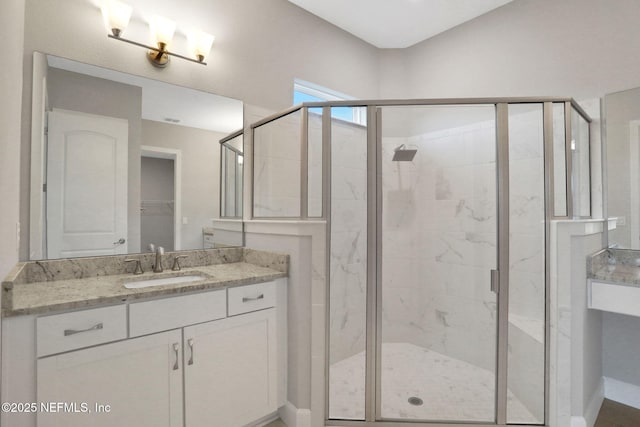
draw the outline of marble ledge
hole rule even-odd
[[[134,266],[119,259],[125,257],[100,257],[42,261],[19,262],[2,283],[2,317],[45,313],[91,307],[146,298],[157,297],[258,283],[288,276],[289,260],[288,255],[242,248],[225,248],[199,251],[180,251],[179,255],[187,255],[181,274],[202,273],[208,278],[194,282],[127,290],[123,284],[129,280],[153,279],[176,275],[170,269],[162,273],[152,273],[149,267],[143,275],[133,275],[131,271],[121,271],[128,269],[133,270]],[[113,271],[106,267],[119,262],[120,271]],[[146,257],[146,254],[130,255],[131,258]],[[165,259],[171,262],[171,255],[177,253],[168,253]]]
[[[636,287],[640,287],[640,250],[622,249],[608,248],[597,252],[587,258],[587,278],[590,279],[604,282],[621,284]]]

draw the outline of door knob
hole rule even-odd
[[[117,241],[112,243],[115,245],[120,245],[125,243],[126,242],[125,238],[121,238]]]

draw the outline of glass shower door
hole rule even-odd
[[[378,279],[379,296],[377,362],[377,419],[387,420],[495,423],[496,397],[497,299],[491,288],[492,270],[497,270],[497,185],[495,105],[488,105],[394,106],[381,108],[379,116],[381,168],[381,229],[379,236],[381,247],[381,274]]]

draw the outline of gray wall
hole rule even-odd
[[[182,248],[202,248],[202,228],[212,226],[211,218],[219,218],[220,149],[219,140],[227,135],[221,133],[145,120],[142,123],[142,145],[179,149],[182,154],[182,217],[187,218],[188,224],[182,224]]]
[[[20,194],[19,175],[21,90],[22,80],[22,61],[23,27],[22,17],[24,13],[24,0],[9,0],[3,4],[3,12],[0,16],[0,36],[6,43],[4,54],[6,64],[0,68],[0,92],[3,100],[0,117],[0,199],[2,203],[0,227],[0,277],[4,277],[18,260],[16,229],[18,221],[18,203]]]
[[[630,122],[634,120],[640,120],[640,89],[633,89],[609,95],[605,98],[607,162],[609,166],[608,173],[607,193],[608,197],[608,216],[613,217],[626,217],[625,225],[617,224],[616,229],[609,232],[609,244],[618,244],[622,248],[631,248],[630,231],[631,208],[630,201],[630,167],[631,161],[638,163],[640,159],[630,159]]]
[[[640,2],[633,0],[546,0],[516,0],[491,12],[407,49],[400,55],[395,51],[382,51],[381,96],[440,97],[558,95],[584,99],[637,86],[640,60],[637,54],[637,41],[640,37],[640,28],[636,22],[640,12]]]
[[[18,242],[16,236],[16,227],[19,220],[20,177],[19,173],[20,147],[20,125],[22,70],[23,30],[24,0],[9,0],[3,2],[0,18],[0,39],[4,40],[3,59],[3,65],[0,69],[0,93],[3,99],[0,117],[0,198],[2,205],[0,216],[0,278],[4,278],[18,260]],[[0,331],[2,323],[0,317]]]
[[[612,378],[624,382],[640,386],[640,323],[639,318],[635,317],[612,313],[604,313],[603,318],[603,342],[604,376]]]
[[[142,156],[140,160],[141,170],[141,206],[140,213],[141,247],[147,249],[152,242],[156,247],[161,246],[167,251],[174,251],[174,175],[175,171],[174,160]]]
[[[128,252],[140,252],[140,164],[138,160],[140,156],[142,93],[141,88],[90,76],[53,68],[49,68],[48,75],[49,107],[82,112],[99,115],[127,119],[129,124],[128,135],[128,152],[129,156],[128,169]]]

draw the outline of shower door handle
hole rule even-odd
[[[499,287],[500,275],[498,270],[491,270],[491,291],[497,294],[499,293]]]

